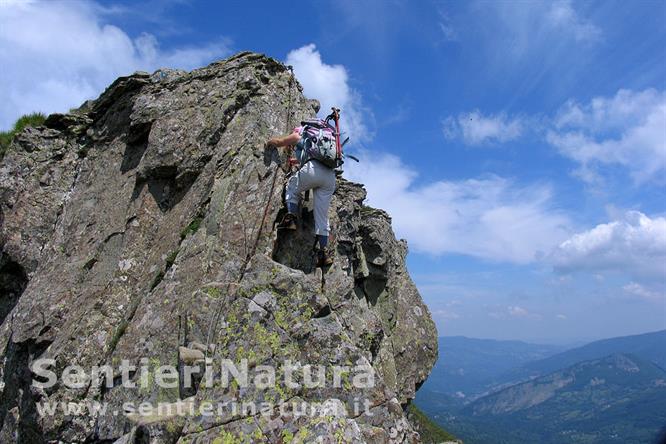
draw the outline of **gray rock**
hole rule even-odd
[[[30,442],[143,442],[214,442],[232,437],[243,442],[310,442],[320,437],[325,442],[418,442],[418,435],[407,422],[404,409],[428,375],[437,355],[436,328],[405,268],[406,243],[395,239],[387,213],[365,206],[363,186],[340,179],[330,211],[335,264],[326,271],[313,269],[312,202],[304,202],[299,232],[277,234],[272,227],[282,217],[283,155],[263,146],[266,139],[281,134],[314,113],[320,104],[301,95],[302,88],[281,63],[259,54],[243,53],[191,72],[164,70],[118,78],[100,97],[67,115],[50,115],[43,127],[22,131],[0,165],[0,286],[2,290],[0,436]],[[183,387],[187,363],[202,363],[202,356],[218,360],[246,361],[250,370],[271,366],[278,370],[278,385],[264,389],[255,379],[247,386],[209,382],[200,374],[193,376],[193,387]],[[73,363],[87,370],[106,364],[112,368],[111,388],[87,382],[73,389],[61,382],[45,390],[32,386],[31,366],[39,358],[53,359],[56,375]],[[280,378],[286,360],[327,368],[369,364],[374,371],[374,385],[358,387],[350,372],[339,374],[340,383],[307,388],[301,374],[294,388]],[[273,406],[262,413],[230,410],[182,415],[128,412],[126,403],[174,404],[197,405],[252,401]],[[58,411],[40,418],[35,407],[47,402],[106,403],[107,413],[87,411],[78,416]],[[175,366],[179,373],[174,387],[159,386],[150,375],[161,366]],[[135,388],[121,385],[121,360],[149,369],[146,379],[139,370],[128,375]],[[296,401],[316,405],[316,417],[299,415],[293,404],[280,411],[279,401]],[[360,399],[367,401],[368,411],[357,411]]]

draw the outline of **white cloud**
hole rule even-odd
[[[519,186],[507,179],[495,176],[457,181],[440,181],[416,185],[418,174],[395,156],[366,152],[361,155],[361,163],[347,162],[345,175],[350,179],[367,185],[369,204],[387,210],[393,219],[393,226],[399,236],[407,239],[411,248],[417,251],[438,255],[449,253],[457,253],[485,259],[518,263],[530,263],[549,251],[569,236],[569,218],[553,207],[550,187],[542,185]]]
[[[556,317],[558,320],[566,320],[569,318],[566,315],[562,314],[557,314]]]
[[[545,16],[547,23],[555,29],[570,33],[577,42],[594,42],[599,40],[602,35],[601,29],[589,22],[581,18],[573,8],[571,0],[559,0],[561,1],[552,2]]]
[[[449,310],[441,309],[437,309],[432,312],[433,314],[436,318],[447,319],[459,319],[460,315],[456,313]]]
[[[636,277],[664,279],[666,275],[666,218],[662,217],[651,218],[637,211],[630,211],[625,214],[624,219],[598,225],[590,230],[576,234],[559,245],[550,256],[557,270],[563,272],[588,271],[614,271],[627,272]]]
[[[458,40],[458,34],[449,15],[444,11],[440,9],[438,12],[439,16],[439,26],[442,33],[445,41],[449,42],[453,42]]]
[[[516,117],[510,118],[503,113],[492,115],[484,116],[477,110],[467,113],[461,113],[456,117],[451,116],[443,121],[442,126],[445,137],[451,139],[462,138],[465,143],[469,145],[480,145],[486,143],[490,143],[505,142],[516,139],[523,133],[523,124],[522,119]]]
[[[573,101],[568,102],[559,112],[555,120],[554,128],[548,132],[547,140],[563,154],[579,164],[578,174],[586,181],[593,182],[601,179],[604,167],[619,165],[627,169],[636,183],[642,183],[650,180],[663,181],[666,170],[666,92],[648,89],[639,93],[621,89],[613,98],[598,97],[583,105]]]
[[[341,126],[344,136],[350,136],[350,143],[367,141],[370,137],[364,116],[370,112],[363,107],[360,94],[349,86],[347,69],[341,65],[329,65],[324,63],[319,52],[314,44],[310,44],[294,50],[287,55],[286,64],[294,67],[295,74],[304,89],[304,93],[307,97],[319,100],[321,105],[320,116],[324,117],[330,113],[331,107],[335,106],[341,109]]]
[[[382,120],[381,125],[384,126],[388,126],[404,122],[409,118],[413,108],[411,99],[406,99],[396,106],[393,111],[388,113]]]
[[[0,58],[3,62],[0,78],[0,128],[8,128],[20,115],[35,111],[50,112],[62,112],[79,105],[85,100],[96,96],[118,76],[130,74],[137,70],[152,70],[163,67],[191,69],[230,54],[228,43],[225,39],[204,46],[163,50],[154,36],[145,33],[133,40],[121,28],[103,22],[104,10],[93,2],[55,1],[5,1],[0,3]]]
[[[495,319],[507,319],[512,318],[533,319],[538,320],[542,319],[541,314],[533,313],[522,307],[518,306],[508,306],[504,309],[500,309],[499,311],[491,311],[487,315]]]
[[[530,313],[525,309],[521,307],[517,306],[509,306],[507,310],[510,315],[514,317],[527,317]]]
[[[483,10],[487,10],[490,20],[487,26],[488,37],[492,37],[491,44],[500,62],[515,62],[526,57],[538,57],[539,63],[550,65],[552,60],[549,55],[576,52],[583,47],[602,41],[603,33],[599,27],[579,14],[573,7],[570,0],[552,2],[541,1],[525,2],[514,2],[500,1],[483,3]]]
[[[635,282],[631,282],[622,288],[626,293],[644,300],[654,302],[662,302],[666,301],[666,293],[649,289],[642,285]]]
[[[448,23],[444,21],[443,21],[439,23],[440,27],[441,30],[444,36],[445,40],[450,42],[455,41],[458,39],[457,33],[453,27]]]

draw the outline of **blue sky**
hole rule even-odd
[[[409,269],[436,320],[440,334],[538,341],[564,342],[629,334],[666,328],[666,49],[666,1],[424,1],[251,2],[176,1],[48,2],[0,0],[0,128],[5,129],[22,113],[65,111],[98,94],[117,76],[164,66],[193,69],[241,50],[254,50],[293,64],[307,95],[341,107],[353,150],[363,162],[347,166],[346,176],[367,185],[370,204],[389,210],[397,235],[410,241]]]

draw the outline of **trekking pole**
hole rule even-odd
[[[342,146],[340,142],[340,136],[339,119],[340,109],[336,108],[337,107],[332,107],[332,113],[325,119],[328,120],[333,119],[335,123],[336,133],[336,152],[338,159],[342,159]]]

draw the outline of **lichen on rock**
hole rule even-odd
[[[418,435],[406,420],[405,409],[437,358],[435,325],[405,267],[406,243],[395,239],[387,213],[364,206],[364,187],[340,178],[330,211],[335,264],[326,271],[313,268],[311,202],[304,204],[298,233],[278,233],[272,228],[282,215],[283,157],[263,142],[315,114],[319,104],[303,96],[301,87],[284,65],[261,54],[243,53],[191,72],[164,70],[119,78],[97,99],[68,114],[49,116],[43,127],[26,129],[13,140],[14,146],[0,164],[0,231],[2,295],[0,441],[51,442],[312,442],[321,437],[326,442],[418,442]],[[113,381],[120,379],[116,365],[123,360],[152,369],[170,365],[179,370],[176,387],[164,388],[138,370],[130,376],[137,388],[89,383],[73,390],[60,383],[46,390],[33,386],[33,362],[52,358],[56,375],[73,363],[85,369],[107,365],[114,367]],[[246,361],[252,370],[269,366],[279,370],[275,387],[210,384],[199,374],[187,388],[183,383],[185,366],[205,365],[205,359]],[[290,387],[280,381],[281,364],[286,360],[325,367],[368,365],[376,374],[372,387],[356,388],[351,372],[340,374],[340,386]],[[176,415],[153,411],[144,417],[124,408],[124,403],[217,404],[236,400],[273,403],[269,412],[224,411],[214,415]],[[108,413],[38,415],[38,405],[58,402],[105,403]],[[277,406],[286,400],[314,404],[319,414],[307,417]],[[352,414],[360,399],[368,400],[368,411]]]

